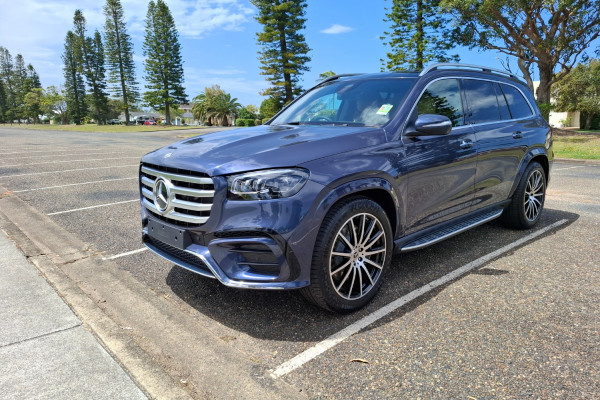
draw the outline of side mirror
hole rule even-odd
[[[413,129],[417,131],[408,132],[406,136],[438,135],[444,135],[449,133],[452,128],[452,121],[447,117],[442,115],[432,114],[423,114],[418,116]]]

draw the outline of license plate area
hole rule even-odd
[[[147,227],[149,236],[173,247],[183,250],[188,247],[192,243],[190,235],[186,230],[175,228],[158,221],[149,218]]]

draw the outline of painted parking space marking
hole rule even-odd
[[[146,247],[123,253],[115,255],[108,257],[103,257],[102,260],[105,261],[117,259],[123,257],[140,253],[145,251],[149,249]]]
[[[0,154],[1,155],[8,155],[21,154],[40,153],[45,153],[53,151],[56,152],[63,152],[72,151],[75,149],[63,150],[56,150],[48,149],[46,150],[39,150],[21,151],[1,153]],[[84,149],[84,151],[87,150],[94,150],[92,149]]]
[[[0,168],[9,167],[25,167],[29,166],[46,164],[67,163],[81,162],[104,161],[111,160],[134,159],[139,159],[139,156],[133,156],[131,157],[120,157],[112,158],[90,159],[68,160],[48,161],[35,163],[23,164],[1,165],[0,164]]]
[[[129,203],[135,202],[139,202],[140,200],[138,199],[134,199],[136,200],[131,200],[116,202],[86,207],[56,212],[46,214],[49,216],[51,216],[63,214],[74,212],[87,210],[104,207]]]
[[[76,183],[52,186],[35,188],[19,190],[11,191],[14,193],[19,193],[35,191],[46,190],[75,186],[85,185],[92,184],[109,182],[118,181],[138,179],[138,177],[129,177],[127,178],[121,178],[109,179]]]
[[[554,168],[552,171],[552,172],[566,170],[581,168],[589,167],[586,165],[583,166],[575,166],[560,168]]]
[[[77,157],[92,155],[104,155],[121,154],[126,152],[93,152],[91,153],[86,153],[64,154],[56,155],[58,154],[42,155],[38,155],[27,157],[16,157],[2,158],[2,161],[11,160],[20,160],[32,158],[39,159],[39,158],[60,157],[79,156]]]
[[[537,237],[568,222],[566,219],[562,219],[544,228],[538,230],[514,242],[469,263],[459,268],[436,280],[401,297],[357,321],[280,365],[270,373],[272,378],[279,378],[291,372],[365,328],[396,310],[406,304],[431,291],[436,288],[446,284],[479,267],[499,256]]]
[[[16,174],[4,175],[0,175],[0,178],[7,178],[14,177],[27,176],[47,174],[59,174],[65,172],[69,172],[89,170],[105,169],[110,168],[115,168],[130,167],[139,166],[139,164],[133,164],[129,165],[106,166],[100,167],[83,168],[64,170],[50,171],[38,172],[34,173]]]

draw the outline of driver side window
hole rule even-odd
[[[433,114],[444,115],[450,119],[453,127],[464,125],[464,115],[461,98],[459,85],[457,79],[442,79],[434,82],[430,84],[422,95],[417,104],[417,111],[419,115],[424,114]]]

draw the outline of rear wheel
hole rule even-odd
[[[518,229],[528,229],[534,226],[538,222],[544,205],[546,188],[546,178],[544,169],[539,163],[533,162],[527,168],[514,194],[511,202],[502,215],[502,220],[506,226]]]
[[[361,308],[373,298],[382,284],[382,276],[387,269],[392,255],[392,232],[390,223],[383,209],[374,201],[364,198],[359,198],[334,206],[324,220],[318,235],[313,256],[311,275],[311,285],[301,290],[302,294],[310,301],[328,310],[339,312],[350,312]]]

